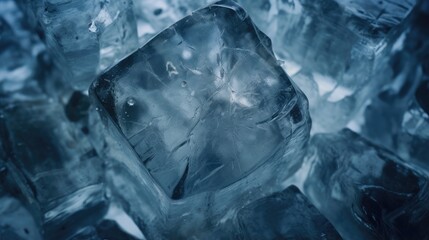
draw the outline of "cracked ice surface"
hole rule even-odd
[[[106,119],[109,125],[113,124],[118,131],[115,140],[126,143],[138,157],[138,163],[134,163],[129,171],[141,176],[147,171],[153,179],[143,180],[146,184],[140,188],[149,188],[155,181],[167,198],[184,200],[171,206],[172,219],[187,211],[193,216],[207,210],[202,216],[209,220],[212,213],[219,219],[225,211],[241,202],[259,198],[265,193],[280,190],[282,181],[286,180],[301,164],[302,149],[308,139],[311,122],[307,110],[307,101],[303,94],[295,87],[276,60],[272,51],[270,40],[256,28],[244,10],[231,1],[222,1],[197,11],[160,33],[144,46],[99,77],[92,87],[91,93],[98,104],[102,118]],[[176,236],[185,228],[189,228],[193,221],[179,219],[182,230],[173,231]],[[216,206],[207,205],[205,196],[213,195],[220,200],[211,200]],[[182,210],[189,206],[203,204],[199,211]],[[132,157],[116,159],[120,162],[129,162]],[[271,186],[263,191],[257,187],[266,184]],[[196,196],[192,200],[185,199]],[[171,225],[168,230],[173,232]]]
[[[0,72],[0,238],[30,238],[65,239],[187,239],[340,238],[330,222],[345,239],[424,239],[427,220],[427,177],[420,172],[427,166],[428,115],[427,46],[427,1],[412,10],[415,0],[369,0],[239,0],[250,15],[231,1],[222,1],[191,14],[192,10],[202,7],[207,1],[167,0],[84,1],[46,0],[36,1],[18,0],[26,14],[22,17],[10,0],[2,0],[0,4],[0,58],[3,62]],[[315,135],[306,153],[310,124],[306,99],[294,83],[306,92],[316,125],[313,132],[336,131],[353,119],[356,128],[362,127],[364,135],[393,150],[408,162],[348,131]],[[86,92],[62,86],[70,83],[80,90],[85,90],[96,75],[114,65],[137,47],[141,48],[102,75],[92,87],[93,107]],[[366,112],[364,126],[359,126],[353,118],[359,108],[368,99],[375,108]],[[250,18],[272,39],[275,52],[282,60],[275,60],[269,39],[255,27]],[[51,56],[46,53],[35,31],[48,44]],[[294,187],[289,187],[291,183],[300,187],[315,207]],[[24,23],[25,18],[35,28],[30,31]],[[62,72],[50,63],[51,57],[55,60]],[[288,80],[282,66],[295,82]],[[379,91],[378,100],[372,97]]]
[[[296,159],[281,159],[288,147],[301,146],[309,126],[309,119],[306,110],[306,102],[302,94],[296,90],[273,56],[268,38],[256,29],[244,11],[231,3],[225,6],[220,3],[203,9],[180,21],[158,35],[146,45],[100,77],[93,87],[93,92],[102,105],[137,153],[145,166],[163,188],[166,193],[174,198],[180,198],[205,191],[220,189],[238,180],[266,161],[288,161],[292,169],[300,161]]]

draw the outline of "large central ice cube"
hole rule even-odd
[[[178,22],[159,34],[147,44],[104,74],[93,84],[92,91],[94,96],[138,155],[145,167],[171,198],[176,199],[207,191],[222,189],[244,177],[266,161],[286,161],[288,164],[284,172],[294,169],[302,162],[298,154],[285,159],[283,156],[295,150],[299,152],[308,136],[310,124],[305,97],[294,86],[286,74],[278,64],[271,49],[271,41],[257,29],[244,11],[231,1],[221,1],[198,11]]]

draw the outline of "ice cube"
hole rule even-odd
[[[377,97],[373,99],[365,110],[364,119],[362,126],[362,134],[373,141],[390,149],[398,154],[404,159],[429,171],[428,147],[429,145],[429,112],[427,104],[429,102],[427,98],[429,91],[429,44],[426,42],[429,35],[426,22],[429,22],[429,4],[422,0],[416,7],[409,19],[408,23],[404,27],[404,32],[397,39],[394,44],[386,61],[387,62],[373,81],[390,81],[380,91]]]
[[[267,197],[258,200],[242,208],[237,215],[238,221],[240,228],[236,230],[242,233],[243,239],[342,239],[331,224],[307,199],[296,186],[291,186],[281,192],[275,193]]]
[[[76,1],[58,0],[45,0],[36,2],[23,0],[18,1],[26,13],[34,17],[28,17],[30,21],[35,18],[37,19],[45,36],[45,40],[54,59],[66,74],[67,80],[76,88],[80,90],[86,90],[95,77],[96,74],[110,66],[137,48],[138,44],[136,24],[133,9],[133,4],[131,0],[119,1],[90,1],[82,0]]]
[[[322,215],[318,211],[295,186],[291,186],[283,190],[258,199],[254,201],[246,201],[244,205],[229,209],[223,217],[213,222],[209,219],[200,219],[207,225],[205,229],[195,228],[196,224],[184,221],[184,225],[189,225],[190,231],[186,237],[180,234],[183,229],[183,225],[178,228],[172,224],[168,230],[172,233],[166,238],[175,238],[186,239],[190,237],[194,239],[342,239],[330,222]],[[181,218],[188,218],[188,215],[182,215]]]
[[[230,10],[219,3],[209,6],[180,21],[158,35],[153,40],[100,77],[93,86],[92,93],[109,115],[140,157],[144,165],[159,183],[167,194],[174,198],[180,198],[205,191],[220,189],[240,179],[266,161],[288,161],[290,168],[300,163],[299,159],[281,159],[292,142],[297,147],[302,146],[302,141],[294,142],[293,137],[299,137],[308,130],[309,124],[305,100],[302,94],[295,89],[287,76],[278,65],[270,49],[268,39],[257,30],[242,10],[232,5],[237,9]],[[226,17],[231,17],[230,21],[226,21]]]
[[[44,226],[46,237],[63,238],[83,224],[94,221],[105,212],[107,202],[104,184],[104,162],[97,154],[88,140],[80,131],[67,120],[62,106],[54,102],[45,101],[17,103],[1,110],[0,127],[0,134],[2,138],[2,145],[5,150],[7,163],[10,168],[10,173],[16,180],[21,191],[29,204],[33,206],[33,211],[38,213],[40,219]]]
[[[206,205],[206,201],[216,202],[214,208],[215,215],[225,214],[223,210],[260,197],[265,194],[279,189],[281,185],[301,164],[302,149],[308,139],[311,122],[307,110],[306,97],[295,87],[274,57],[269,39],[255,27],[245,11],[232,1],[220,1],[195,12],[176,23],[156,36],[144,46],[99,77],[92,86],[91,93],[110,131],[117,132],[112,135],[129,157],[116,159],[128,168],[123,171],[141,177],[142,189],[155,182],[159,190],[154,189],[149,192],[164,195],[174,216],[188,212],[193,216],[204,213],[190,209],[199,204]],[[265,185],[271,186],[264,190],[251,190]],[[179,226],[192,227],[194,220]],[[205,200],[208,194],[219,200]],[[183,202],[171,202],[172,199],[183,199]],[[128,189],[132,186],[125,184]]]
[[[385,82],[371,81],[373,74],[373,69],[380,59],[385,58],[385,50],[394,36],[398,34],[401,22],[405,19],[415,4],[415,0],[397,1],[362,0],[358,1],[340,0],[324,0],[315,2],[310,0],[289,0],[285,1],[269,0],[238,0],[249,12],[250,16],[255,18],[256,23],[273,41],[273,48],[280,58],[286,60],[285,68],[288,73],[293,73],[298,65],[300,70],[290,76],[309,98],[311,115],[314,120],[313,132],[334,131],[341,129],[349,122],[368,98],[372,97],[381,85]]]
[[[429,222],[429,203],[428,180],[427,176],[407,166],[402,160],[392,153],[369,142],[350,130],[346,129],[337,133],[327,134],[317,134],[310,140],[310,148],[307,155],[307,160],[313,163],[304,187],[304,192],[315,205],[332,223],[345,239],[422,239],[427,236],[426,226]]]

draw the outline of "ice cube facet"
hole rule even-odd
[[[400,31],[400,25],[407,16],[415,4],[415,0],[397,1],[385,1],[371,0],[359,1],[337,0],[324,0],[315,2],[310,0],[271,1],[267,0],[240,0],[256,23],[273,41],[273,48],[280,58],[285,60],[284,66],[287,72],[309,98],[311,115],[314,120],[313,132],[335,131],[345,127],[368,98],[372,97],[378,89],[384,82],[372,81],[373,71],[379,60],[385,58],[385,50],[391,40]]]
[[[243,234],[243,239],[342,239],[331,224],[307,199],[296,186],[291,186],[281,192],[276,193],[247,205],[238,211],[237,217],[240,228],[237,230]]]
[[[77,89],[82,90],[86,90],[98,73],[117,62],[138,47],[137,32],[133,7],[133,3],[131,0],[119,1],[92,1],[80,0],[81,1],[54,0],[32,1],[22,0],[17,1],[23,8],[29,17],[30,21],[35,18],[39,23],[45,37],[45,41],[54,59],[63,71],[69,83]]]
[[[374,79],[374,81],[388,81],[387,85],[380,89],[378,95],[373,99],[365,110],[364,121],[362,128],[362,134],[373,141],[395,152],[404,159],[420,168],[425,169],[427,173],[429,170],[428,146],[429,146],[429,116],[428,112],[429,78],[429,45],[426,40],[429,36],[426,23],[429,21],[429,4],[422,0],[413,11],[401,35],[397,38],[380,73]]]
[[[313,163],[307,180],[304,186],[304,192],[321,212],[331,221],[342,236],[347,239],[422,239],[426,237],[426,226],[429,222],[428,205],[428,181],[427,177],[409,167],[400,159],[392,153],[384,149],[370,143],[355,133],[347,129],[340,132],[331,134],[316,134],[310,142],[310,149],[307,155],[308,160]]]
[[[0,131],[10,173],[18,183],[20,190],[28,203],[32,206],[45,228],[46,237],[62,238],[83,224],[92,221],[104,213],[107,205],[107,200],[105,196],[104,177],[104,164],[88,141],[79,130],[71,125],[66,118],[61,105],[50,102],[42,101],[38,102],[28,102],[18,103],[2,110],[0,121]]]

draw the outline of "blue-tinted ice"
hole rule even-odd
[[[0,193],[0,240],[25,240],[29,239],[40,240],[42,239],[40,234],[39,229],[33,217],[27,209],[21,204],[19,200],[7,194]]]
[[[71,237],[70,240],[83,240],[87,239],[94,240],[103,240],[107,239],[118,240],[137,240],[137,238],[127,233],[123,230],[118,225],[115,221],[106,219],[101,221],[93,226],[89,226],[83,229]]]
[[[306,98],[294,85],[279,65],[272,52],[270,40],[254,26],[247,13],[232,1],[222,1],[204,8],[181,20],[159,34],[144,46],[101,76],[92,86],[91,93],[97,103],[103,118],[117,129],[116,141],[125,142],[124,147],[131,147],[140,162],[131,164],[139,169],[127,170],[143,176],[148,171],[151,177],[146,185],[157,183],[169,199],[184,199],[204,193],[193,200],[186,201],[172,210],[180,212],[183,204],[207,204],[200,200],[207,194],[223,199],[216,202],[214,214],[240,202],[258,198],[260,194],[275,191],[301,164],[302,150],[308,138],[310,125]],[[252,190],[262,185],[270,185],[264,190]],[[118,161],[134,161],[132,156]]]
[[[97,154],[88,140],[79,129],[74,127],[66,118],[61,105],[42,100],[18,103],[8,106],[0,111],[0,133],[6,161],[9,168],[9,174],[15,179],[23,196],[45,228],[45,236],[55,238],[63,238],[83,224],[97,220],[97,216],[102,215],[107,203],[104,184],[104,162]]]
[[[295,186],[291,186],[283,191],[258,200],[247,205],[238,211],[237,217],[239,228],[235,231],[245,239],[337,239],[341,238],[329,221],[319,212]]]
[[[37,67],[42,67],[36,56],[42,56],[44,51],[41,42],[27,29],[25,29],[23,18],[16,5],[11,1],[0,1],[0,60],[2,63],[0,67],[0,107],[17,100],[30,99],[36,99],[43,98],[44,93],[43,85],[36,81],[38,77],[36,71]]]
[[[242,178],[265,161],[288,161],[291,169],[300,162],[298,158],[283,159],[291,143],[298,149],[303,145],[309,124],[305,100],[300,92],[296,90],[273,56],[268,38],[256,29],[243,10],[233,5],[236,9],[230,9],[219,3],[203,9],[182,20],[158,35],[153,40],[103,75],[93,85],[93,93],[96,99],[106,111],[141,159],[142,163],[160,184],[166,193],[174,198],[180,198],[205,191],[220,189]],[[289,138],[295,138],[301,141],[294,141]]]
[[[2,160],[4,157],[4,153],[2,149],[0,149],[0,239],[3,240],[24,240],[28,239],[41,240],[41,229],[37,222],[18,197],[19,190],[16,189],[16,185],[8,171],[7,163]]]
[[[372,81],[374,70],[379,61],[386,58],[386,48],[399,32],[400,26],[415,4],[415,0],[394,1],[362,0],[355,1],[347,0],[323,0],[319,1],[305,0],[290,0],[286,1],[266,0],[238,0],[255,20],[256,24],[273,40],[273,47],[279,58],[285,60],[284,66],[287,72],[308,97],[310,104],[310,112],[314,123],[313,132],[328,131],[334,131],[343,128],[351,120],[366,101],[373,96],[378,89],[385,81]]]
[[[413,10],[416,0],[319,0],[238,0],[250,15],[232,1],[221,1],[190,14],[210,1],[170,0],[130,0],[120,1],[16,0],[23,11],[24,17],[12,0],[2,0],[0,4],[0,208],[0,239],[217,239],[340,239],[335,229],[346,239],[427,239],[424,228],[428,223],[428,182],[422,167],[428,167],[429,106],[427,23],[429,10],[429,2],[421,0]],[[312,132],[333,131],[349,124],[370,139],[393,150],[406,161],[348,131],[315,136],[301,168],[311,125],[306,98],[285,73],[284,68],[307,95],[316,125]],[[133,221],[114,215],[117,206],[131,216],[143,233],[124,225]],[[92,86],[93,105],[86,94],[88,84],[107,68]],[[363,119],[354,117],[364,103],[370,103]],[[292,183],[301,187],[321,213],[294,187],[287,188]],[[260,32],[250,18],[272,39]],[[69,83],[79,90],[70,90]]]
[[[194,11],[215,1],[205,0],[194,1],[184,0],[159,0],[155,1],[149,0],[134,0],[134,10],[136,19],[138,38],[141,45],[145,44],[149,40],[158,33],[182,18],[190,14]]]
[[[377,97],[373,99],[365,111],[365,121],[362,128],[362,133],[373,141],[390,149],[396,152],[403,158],[424,169],[429,172],[429,109],[428,105],[429,101],[429,44],[426,40],[429,36],[427,25],[429,21],[429,5],[426,0],[422,2],[417,6],[404,29],[403,33],[396,40],[384,67],[373,81],[388,81],[388,84],[381,88]]]
[[[18,2],[26,14],[29,21],[42,31],[47,45],[53,57],[57,64],[64,72],[64,76],[72,86],[80,90],[86,90],[99,72],[112,65],[138,47],[137,31],[132,0],[116,1],[93,1],[81,0],[77,1],[59,0],[43,0],[39,1],[23,0],[18,0]]]
[[[423,239],[427,238],[427,231],[426,227],[429,222],[429,193],[427,176],[410,168],[400,159],[392,153],[367,141],[352,131],[346,129],[334,134],[316,134],[310,142],[310,147],[307,157],[312,164],[308,178],[304,186],[304,192],[321,212],[331,221],[342,236],[346,239]]]

